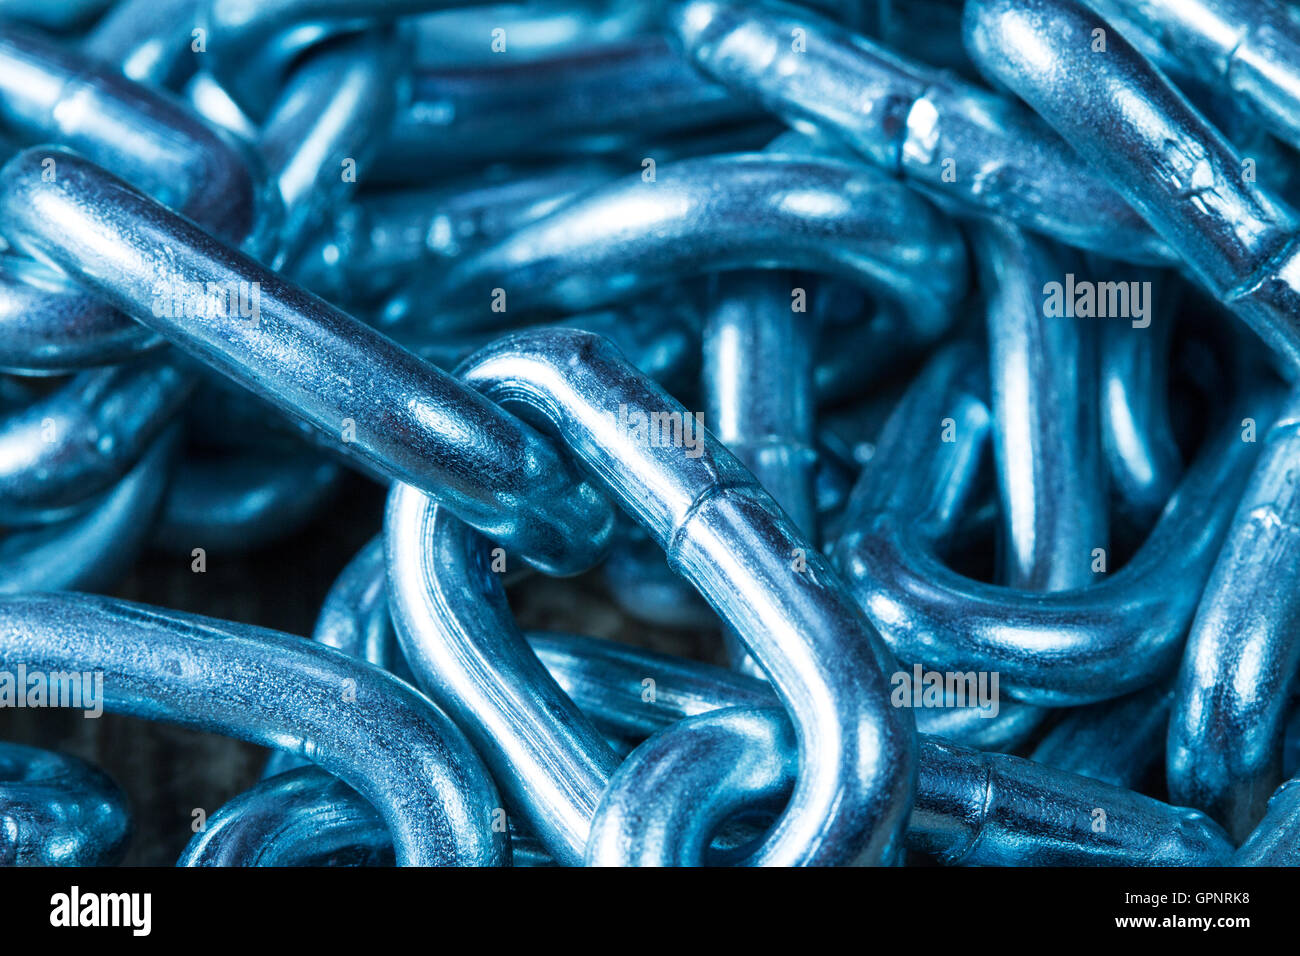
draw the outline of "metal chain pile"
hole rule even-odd
[[[1292,695],[1300,657],[1300,396],[1300,219],[1300,15],[1269,0],[1006,0],[814,3],[600,0],[463,6],[451,0],[85,0],[0,3],[0,667],[0,707],[82,707],[165,721],[273,748],[263,779],[198,827],[182,865],[843,865],[847,864],[1088,865],[1300,864],[1300,712]],[[146,547],[162,545],[202,569],[207,548],[257,549],[312,525],[349,467],[390,488],[382,527],[335,581],[311,638],[106,597]],[[98,769],[66,756],[4,742],[0,758],[0,863],[97,865],[120,861],[131,831],[123,792]],[[506,599],[508,583],[594,571],[624,611],[655,628],[713,630],[730,668],[582,635],[522,631]]]

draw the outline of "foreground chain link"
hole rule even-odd
[[[906,3],[571,0],[491,7],[440,0],[89,0],[45,5],[0,1],[0,709],[62,707],[166,722],[270,748],[262,778],[222,781],[236,797],[175,838],[182,866],[1300,865],[1300,713],[1294,695],[1300,647],[1300,289],[1300,15],[1270,0],[926,0]],[[386,493],[386,509],[326,595],[312,637],[121,599],[123,580],[149,551],[205,574],[208,552],[251,553],[321,527],[350,468]],[[90,762],[0,741],[0,864],[110,866],[127,854],[134,826],[124,790]],[[511,597],[539,582],[583,613],[594,590],[650,638],[632,642],[536,628]],[[663,652],[686,633],[700,638],[704,660]]]

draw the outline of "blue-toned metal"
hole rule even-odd
[[[196,834],[179,859],[177,866],[263,867],[304,866],[392,866],[394,856],[392,840],[381,816],[346,783],[313,766],[291,769],[262,782],[223,806],[208,819],[206,829]],[[513,866],[555,866],[554,861],[533,837],[510,829],[511,862]]]
[[[1007,755],[980,753],[936,738],[921,737],[917,791],[908,827],[907,846],[950,865],[1101,865],[1180,866],[1225,864],[1233,849],[1222,830],[1202,813],[1165,805],[1149,797]],[[676,722],[637,748],[614,776],[596,813],[587,857],[589,865],[698,865],[705,862],[709,838],[721,822],[741,810],[760,811],[781,807],[793,783],[793,761],[780,755],[794,750],[789,722],[779,708],[727,708]]]
[[[582,860],[590,817],[618,758],[605,739],[556,685],[524,641],[505,598],[500,569],[509,565],[510,552],[493,548],[469,527],[412,486],[398,483],[390,495],[385,523],[392,616],[401,646],[418,683],[465,731],[491,770],[513,813],[519,815],[560,863],[573,864]]]
[[[1175,440],[1169,412],[1168,387],[1169,348],[1172,329],[1172,313],[1158,309],[1147,328],[1135,328],[1132,322],[1102,320],[1100,334],[1100,382],[1102,443],[1114,496],[1123,520],[1142,534],[1148,531],[1172,494],[1182,471],[1182,458]],[[1168,290],[1164,282],[1151,288]]]
[[[530,645],[559,684],[600,729],[641,740],[678,720],[724,707],[773,707],[778,701],[770,686],[750,677],[705,664],[608,641],[571,635],[532,633],[527,636]],[[921,733],[942,735],[980,749],[1009,750],[1023,742],[1039,723],[1039,709],[1005,700],[996,718],[976,714],[973,708],[922,709],[914,713]]]
[[[0,821],[0,866],[110,866],[120,861],[131,833],[131,821],[125,796],[114,782],[100,770],[71,756],[0,741]]]
[[[817,542],[812,482],[816,456],[814,440],[813,343],[818,329],[810,327],[805,290],[799,288],[793,276],[774,271],[736,274],[720,277],[712,296],[715,306],[709,312],[703,332],[705,420],[713,434],[748,469],[810,542]],[[723,628],[733,666],[756,677],[762,674],[739,637],[729,628]]]
[[[527,643],[584,714],[605,732],[639,740],[681,719],[727,707],[774,707],[777,698],[765,683],[705,664],[599,639],[566,634],[528,633]],[[210,817],[206,831],[196,836],[182,858],[181,865],[285,865],[323,862],[379,865],[391,859],[391,840],[381,818],[357,793],[318,769],[292,770],[245,793]],[[515,865],[540,865],[552,861],[534,839],[519,832],[511,823],[511,845]],[[1018,720],[1005,711],[1000,719],[977,722],[1006,729]],[[353,565],[358,572],[371,561],[368,547]],[[794,760],[792,744],[779,754],[782,761]],[[1029,714],[1036,709],[1010,703],[1008,707]],[[646,679],[653,680],[653,691],[647,694]],[[1031,731],[1036,721],[1023,724]]]
[[[1035,762],[1128,789],[1136,789],[1150,770],[1162,758],[1173,692],[1165,681],[1129,695],[1068,711],[1037,744],[1030,757]]]
[[[147,541],[167,489],[178,431],[174,428],[162,434],[122,479],[86,512],[51,524],[12,532],[0,539],[0,594],[15,594],[33,591],[76,590],[94,591],[110,586],[126,573]]]
[[[1295,143],[1295,118],[1285,114],[1297,97],[1291,63],[1300,31],[1295,24],[1286,24],[1287,9],[1268,0],[1253,2],[1238,0],[1173,0],[1084,0],[1094,11],[1167,76],[1205,118],[1231,142],[1247,164],[1244,175],[1257,175],[1276,194],[1295,206],[1296,168],[1288,148],[1268,133],[1264,123],[1278,135]]]
[[[130,364],[84,372],[59,390],[0,420],[0,525],[22,525],[58,519],[88,508],[97,496],[122,478],[172,419],[192,389],[193,379],[168,359],[149,358]]]
[[[383,536],[376,536],[356,556],[339,575],[322,605],[312,640],[391,671],[396,671],[400,662],[388,608],[387,589],[387,568]]]
[[[397,646],[387,600],[387,570],[383,536],[378,536],[363,548],[339,575],[323,602],[312,636],[314,641],[386,670],[407,676]],[[268,760],[261,775],[266,778],[309,763],[305,756],[278,749]]]
[[[1107,511],[1098,422],[1096,328],[1088,323],[1068,322],[1046,315],[1041,290],[1064,279],[1064,258],[1045,240],[1028,235],[1003,220],[975,223],[975,247],[987,300],[987,336],[989,344],[990,434],[1001,506],[1001,583],[1025,591],[1062,591],[1091,584],[1093,549],[1107,547]],[[967,463],[956,466],[951,493],[966,501],[978,472]],[[975,432],[984,431],[979,412],[973,408]],[[948,512],[955,521],[960,508]]]
[[[308,525],[337,491],[344,473],[338,464],[309,450],[299,450],[292,454],[230,449],[218,455],[186,456],[179,461],[152,536],[153,547],[188,556],[196,546],[209,552],[233,554],[255,550],[294,534]]]
[[[412,78],[412,103],[400,114],[381,150],[388,161],[387,180],[426,181],[431,171],[493,162],[617,153],[662,159],[652,142],[687,131],[735,125],[758,117],[758,111],[699,74],[662,34],[652,33],[558,51],[542,58],[520,58],[512,51],[472,66],[418,67]],[[509,27],[494,17],[483,20],[482,49],[488,50],[493,29],[502,29],[510,43]]]
[[[528,633],[529,644],[561,687],[602,731],[639,741],[677,720],[722,707],[773,707],[779,702],[768,684],[723,668],[605,640],[566,634]],[[1012,701],[1002,701],[997,717],[979,714],[971,707],[932,708],[914,711],[920,732],[944,737],[981,750],[1014,750],[1033,732],[1040,720],[1040,709]]]
[[[1300,768],[1300,711],[1292,700],[1289,705],[1289,715],[1284,732],[1282,760],[1283,775],[1288,778],[1295,775]]]
[[[527,633],[526,640],[560,686],[605,736],[640,740],[674,720],[710,709],[717,685],[727,688],[727,706],[773,706],[777,700],[769,687],[735,677],[724,669],[614,642],[579,636]],[[342,572],[323,603],[312,639],[404,676],[407,666],[396,644],[387,601],[387,574],[381,538],[368,544]],[[915,712],[920,730],[980,749],[1009,751],[1022,743],[1040,721],[1039,709],[1013,701],[1003,701],[995,718],[971,708],[926,709]],[[515,627],[490,585],[488,609],[509,631]],[[293,756],[279,751],[269,761],[263,776],[297,765]],[[647,700],[644,681],[648,675],[656,680],[659,689]],[[508,585],[518,570],[508,566],[499,576]]]
[[[606,337],[616,344],[632,364],[675,393],[681,387],[691,388],[698,377],[700,362],[700,321],[691,305],[676,301],[670,289],[664,297],[650,297],[618,307],[570,316],[550,323],[539,323],[536,327],[577,328]],[[381,326],[407,348],[441,368],[453,369],[471,355],[497,338],[494,332],[452,337],[440,333],[436,320],[424,329],[406,323],[395,327]]]
[[[399,189],[361,195],[337,215],[332,227],[293,267],[299,281],[335,304],[370,303],[393,293],[424,269],[444,267],[470,250],[502,238],[524,224],[549,213],[579,193],[611,179],[619,172],[612,166],[594,161],[538,171],[519,172],[506,176],[490,172],[462,178],[449,185],[423,189]],[[426,305],[413,299],[403,309],[421,317]]]
[[[494,4],[487,8],[471,6],[429,12],[411,18],[417,67],[437,67],[483,65],[500,58],[501,51],[492,49],[490,28],[485,35],[485,23],[505,30],[511,60],[532,62],[594,44],[603,44],[653,33],[658,25],[659,4],[627,0],[531,0],[527,3]]]
[[[897,850],[914,775],[914,732],[911,714],[888,705],[885,676],[894,665],[822,555],[807,544],[768,495],[706,429],[697,432],[695,449],[649,443],[619,424],[619,411],[692,417],[682,406],[634,369],[605,340],[577,331],[546,331],[508,336],[467,362],[460,375],[490,397],[519,405],[544,419],[666,551],[671,566],[690,580],[742,639],[792,714],[799,741],[799,781],[787,809],[752,859],[770,864],[890,861]],[[532,653],[500,623],[505,611],[482,544],[470,552],[470,532],[412,487],[398,485],[390,497],[386,527],[389,541],[390,593],[397,630],[413,670],[432,695],[462,719],[508,790],[558,786],[552,778],[536,779],[526,773],[541,752],[565,766],[561,807],[540,823],[553,833],[561,822],[569,831],[553,845],[541,827],[536,831],[561,860],[582,852],[589,810],[614,762],[590,737]],[[491,737],[488,726],[554,727],[544,735]],[[578,770],[585,774],[581,787],[568,775]],[[802,551],[802,571],[791,562]],[[494,627],[481,633],[485,617]]]
[[[195,68],[195,59],[188,54],[198,52],[199,38],[194,33],[202,0],[122,0],[111,8],[86,35],[81,45],[83,52],[95,60],[116,66],[131,80],[169,89],[178,87]]]
[[[2,216],[7,234],[21,245],[51,259],[110,303],[158,329],[190,352],[313,428],[336,451],[379,474],[411,482],[451,504],[468,521],[522,553],[520,557],[554,573],[575,572],[596,562],[607,542],[613,516],[605,499],[579,479],[539,434],[369,327],[321,301],[105,171],[68,151],[31,149],[6,166]],[[222,314],[198,322],[158,308],[153,291],[183,292],[195,276],[239,287],[252,304],[251,316]],[[61,172],[52,183],[41,178],[43,160],[55,159]]]
[[[600,736],[551,683],[551,700],[545,700],[547,677],[520,637],[512,640],[513,621],[500,584],[505,572],[474,567],[463,559],[446,565],[448,620],[461,621],[481,632],[498,625],[500,643],[507,652],[522,651],[511,659],[496,658],[487,664],[502,674],[515,674],[513,703],[495,707],[485,698],[474,697],[468,704],[484,720],[509,722],[511,731],[494,731],[503,746],[498,748],[469,721],[460,705],[447,708],[476,739],[477,747],[492,765],[506,795],[548,847],[578,838],[563,833],[574,815],[564,805],[565,789],[594,774],[607,774],[617,761]],[[374,663],[395,665],[389,606],[384,541],[376,537],[340,574],[321,610],[313,640]],[[263,796],[245,795],[251,804],[229,806],[223,816],[242,832],[258,826],[255,819],[299,816],[291,806],[277,808],[272,791]],[[457,683],[461,661],[473,656],[475,649],[448,646],[447,653],[467,653],[467,657],[439,663],[438,670],[429,669],[429,659],[442,652],[441,646],[427,644],[416,650],[405,644],[414,669],[428,683],[432,674],[439,674],[444,685]],[[310,808],[334,806],[346,796],[329,782],[306,783],[285,785],[309,801]],[[232,842],[230,836],[216,835],[217,849],[208,848],[209,839],[198,839],[191,847],[190,857],[227,852],[248,856],[242,848],[221,849]],[[299,765],[294,754],[279,751],[266,766],[264,778]],[[607,767],[558,766],[567,754],[578,752],[586,761],[606,760]],[[522,793],[511,785],[516,774],[529,774],[530,787]],[[394,609],[400,623],[403,619],[402,596],[396,593]],[[468,695],[475,684],[473,679],[461,679],[460,688]],[[451,518],[465,538],[474,536],[472,530]],[[461,541],[459,558],[468,557],[468,548]],[[419,627],[436,622],[432,615],[426,615]],[[322,826],[338,827],[339,823],[322,819]],[[361,838],[343,833],[343,843]],[[343,812],[344,822],[355,818],[355,813]],[[486,574],[481,581],[464,580]],[[510,747],[516,739],[526,743]]]
[[[357,162],[367,163],[374,149],[368,143],[390,123],[402,59],[392,55],[387,32],[375,31],[311,50],[293,70],[256,142],[286,214],[274,236],[268,238],[272,266],[281,270],[294,259],[328,210],[347,198],[355,186]],[[340,467],[298,447],[289,455],[226,448],[222,457],[187,458],[179,467],[153,540],[162,547],[188,555],[195,545],[228,553],[256,549],[303,528],[338,486]]]
[[[67,0],[57,3],[51,3],[47,0],[0,0],[0,20],[7,22],[11,20],[58,31],[68,31],[87,24],[101,14],[113,0]]]
[[[793,748],[788,721],[771,707],[775,697],[762,683],[721,669],[598,640],[540,633],[528,639],[556,678],[598,725],[643,736],[669,726],[658,741],[617,772],[594,827],[611,829],[593,837],[590,853],[605,862],[630,862],[624,840],[634,828],[648,840],[637,847],[649,855],[640,862],[701,862],[700,853],[722,808],[750,807],[748,796],[777,797],[787,794],[792,780]],[[947,863],[1065,865],[1094,864],[1177,865],[1222,863],[1230,848],[1219,829],[1201,814],[1169,807],[1133,793],[1011,757],[982,755],[932,736],[922,736],[916,803],[908,834],[908,847],[932,853]],[[1120,826],[1096,827],[1096,809],[1125,817]],[[618,788],[645,788],[640,802]],[[734,789],[719,782],[733,775],[740,779]],[[647,698],[644,679],[653,679],[653,695]],[[612,802],[625,797],[628,803],[616,811]],[[697,802],[710,802],[710,810],[699,810]]]
[[[191,108],[207,122],[223,130],[245,143],[254,144],[259,137],[260,125],[248,117],[230,95],[209,72],[201,71],[192,75],[183,90],[184,98]]]
[[[1207,811],[1238,840],[1245,838],[1264,814],[1267,797],[1282,780],[1281,753],[1288,701],[1300,663],[1300,595],[1291,584],[1300,573],[1300,486],[1297,482],[1296,459],[1300,452],[1300,397],[1292,396],[1271,427],[1260,421],[1261,457],[1236,508],[1236,514],[1204,591],[1186,644],[1168,733],[1168,783],[1173,799]]]
[[[26,142],[55,141],[97,159],[224,239],[242,240],[272,208],[257,201],[257,191],[244,153],[168,97],[123,77],[110,67],[89,65],[85,58],[33,33],[7,27],[0,41],[0,132]],[[82,290],[73,291],[59,273],[15,264],[0,271],[0,357],[0,369],[59,371],[115,361],[160,343],[160,339]],[[46,178],[58,178],[57,158],[50,156],[39,173]]]
[[[12,523],[36,518],[46,520],[85,506],[136,460],[146,444],[176,410],[192,387],[192,379],[169,359],[121,369],[86,373],[51,399],[39,402],[9,420],[0,436],[0,459],[5,467],[0,519]],[[387,87],[394,77],[384,69],[391,56],[374,46],[384,37],[360,40],[309,58],[294,74],[259,143],[276,175],[282,203],[295,214],[273,237],[281,256],[289,254],[320,210],[302,198],[313,193],[300,180],[345,181],[333,171],[331,151],[351,137],[365,138],[387,125],[391,114],[375,108],[373,92]],[[251,548],[305,521],[339,476],[336,466],[298,460],[279,470],[258,459],[246,460],[183,470],[168,501],[168,517],[156,535],[174,547],[179,538],[187,553],[197,537],[205,548]],[[92,532],[140,508],[122,510],[132,488],[146,490],[154,484],[137,479],[124,487],[104,514],[42,536],[41,556],[52,546],[62,555]],[[34,560],[24,578],[49,588],[107,580],[106,574],[87,579],[85,562],[78,557],[65,574],[49,577],[53,567],[48,560]],[[133,35],[125,21],[101,39],[110,46]],[[94,126],[88,142],[113,156],[122,149],[116,142],[98,143]],[[144,114],[140,125],[166,144],[167,126],[152,130]],[[119,552],[126,559],[140,536],[133,531]],[[41,308],[28,311],[24,321],[40,323]],[[220,198],[222,203],[239,205],[238,193]],[[340,188],[313,190],[338,199]],[[201,171],[205,168],[183,155],[179,158]],[[164,183],[168,169],[150,173]],[[184,134],[190,130],[180,122],[171,123]],[[73,302],[85,302],[85,293],[77,293]],[[126,108],[139,103],[126,95]],[[90,555],[103,555],[102,545]]]
[[[692,866],[705,864],[712,837],[726,821],[745,811],[776,816],[789,799],[794,785],[793,763],[788,757],[798,751],[794,731],[781,708],[754,709],[726,708],[700,716],[684,718],[637,747],[613,776],[594,816],[586,859],[588,866]]]
[[[504,834],[493,831],[492,814],[501,803],[489,776],[461,733],[426,698],[387,673],[329,648],[270,630],[88,595],[24,595],[0,599],[0,666],[11,671],[21,662],[32,672],[103,671],[104,709],[234,736],[264,745],[296,750],[356,788],[380,812],[395,842],[398,863],[421,865],[497,865],[509,860]]]
[[[1093,30],[1106,30],[1108,24],[1074,0],[974,0],[965,7],[964,28],[967,46],[979,67],[1021,96],[1097,167],[1183,259],[1200,281],[1274,349],[1288,378],[1300,373],[1300,337],[1294,315],[1300,310],[1300,251],[1295,242],[1297,223],[1294,212],[1253,179],[1237,152],[1140,53],[1115,30],[1108,33],[1104,52],[1093,52]]]
[[[664,629],[691,628],[714,631],[720,625],[715,613],[688,582],[672,571],[661,548],[637,527],[633,526],[617,535],[601,570],[602,580],[611,597],[623,612],[630,617]]]
[[[1071,320],[1046,314],[1043,292],[1050,282],[1063,283],[1072,264],[1043,241],[1004,223],[978,224],[976,247],[988,296],[987,316],[992,443],[1000,493],[1003,543],[1002,584],[1030,591],[1063,591],[1092,584],[1095,549],[1108,549],[1108,517],[1098,412],[1097,320]]]
[[[1271,0],[932,0],[740,4],[737,0],[543,0],[525,5],[409,0],[78,0],[56,11],[0,1],[0,675],[14,667],[102,672],[109,709],[245,738],[273,749],[262,781],[214,813],[182,865],[827,864],[1092,865],[1293,863],[1297,812],[1294,775],[1297,705],[1291,470],[1300,397],[1285,406],[1269,358],[1290,378],[1300,370],[1298,196],[1300,140],[1300,18]],[[199,549],[226,554],[270,545],[323,513],[348,464],[391,486],[383,530],[340,573],[310,640],[105,598],[45,592],[110,588],[150,543],[181,571]],[[50,756],[0,748],[0,857],[111,863],[128,825],[118,797],[86,767],[53,780]],[[535,579],[505,598],[515,578],[596,570],[633,624],[617,636],[735,662],[727,669],[591,637],[521,632],[531,618],[609,634],[618,617]],[[1078,280],[1119,314],[1053,312],[1049,290]],[[14,777],[44,775],[34,799],[7,813]],[[98,794],[115,816],[96,832],[81,808]]]
[[[311,46],[353,30],[359,20],[390,22],[404,15],[440,9],[450,5],[446,0],[241,0],[201,0],[197,27],[205,32],[204,66],[241,108],[260,124],[270,109],[275,90],[280,89],[293,61]],[[455,6],[475,5],[484,0],[464,0]]]
[[[1300,866],[1300,780],[1292,779],[1280,787],[1268,801],[1266,814],[1255,829],[1239,848],[1231,862],[1238,866]]]
[[[24,257],[0,252],[0,371],[31,375],[53,375],[125,360],[161,345],[161,341],[138,324],[100,306],[58,271]]]
[[[1122,19],[1126,38],[1132,39],[1129,27],[1153,39],[1179,68],[1210,86],[1225,90],[1237,104],[1244,103],[1277,135],[1300,148],[1300,21],[1288,5],[1270,0],[1087,0],[1102,17]]]
[[[945,864],[992,865],[1214,866],[1227,864],[1233,846],[1219,826],[1199,811],[1172,806],[1134,792],[1004,754],[979,753],[932,738],[922,740],[918,797],[909,826],[908,848],[932,854]]]
[[[210,816],[204,828],[195,834],[177,862],[180,867],[301,866],[349,865],[356,866],[393,865],[394,857],[392,840],[378,813],[345,782],[309,764],[289,769],[239,795]]]
[[[955,347],[939,354],[912,386],[881,437],[877,451],[856,486],[834,555],[861,605],[899,658],[951,672],[997,672],[1002,691],[1028,703],[1057,706],[1088,703],[1118,696],[1153,683],[1174,665],[1202,586],[1210,571],[1258,445],[1242,441],[1242,417],[1269,418],[1276,403],[1261,394],[1237,405],[1208,440],[1142,548],[1127,562],[1094,585],[1044,595],[968,579],[946,567],[935,549],[952,527],[989,425],[989,416],[969,379],[976,358],[969,349]]]
[[[848,277],[865,285],[899,307],[916,329],[939,331],[948,325],[953,307],[967,286],[965,245],[952,223],[923,199],[874,170],[836,159],[807,156],[803,150],[794,155],[748,154],[716,156],[656,166],[652,182],[635,174],[590,192],[455,265],[445,280],[434,280],[423,292],[471,329],[499,328],[513,319],[513,310],[578,311],[626,298],[667,281],[714,271],[756,266],[806,269]]]
[[[294,67],[263,126],[256,145],[266,167],[271,173],[286,215],[266,263],[279,272],[290,266],[317,230],[334,215],[334,210],[346,200],[377,154],[376,139],[389,124],[397,108],[401,79],[409,64],[391,30],[376,30],[312,48]]]
[[[814,389],[819,405],[830,405],[862,397],[900,368],[906,367],[922,356],[934,342],[934,334],[941,330],[918,329],[902,311],[883,301],[872,300],[840,315],[841,320],[846,315],[857,320],[835,322],[828,319],[828,313],[836,309],[837,297],[824,291],[815,298],[816,323],[821,332],[815,352]]]
[[[689,0],[671,9],[672,26],[691,59],[708,75],[799,127],[813,125],[835,135],[868,161],[938,197],[960,203],[966,209],[1001,216],[1071,244],[1136,261],[1169,261],[1169,252],[1135,212],[1074,153],[1017,102],[989,94],[921,64],[914,64],[802,8],[775,4],[753,5],[715,0]]]
[[[588,718],[603,731],[640,741],[679,720],[727,706],[772,707],[779,705],[772,689],[766,682],[728,669],[604,639],[562,633],[530,632],[525,638],[546,669]]]
[[[973,74],[974,70],[961,43],[960,30],[962,0],[908,0],[907,4],[893,0],[866,0],[861,6],[867,8],[862,24],[862,32],[876,40],[884,47],[934,67],[952,71],[962,75]]]

